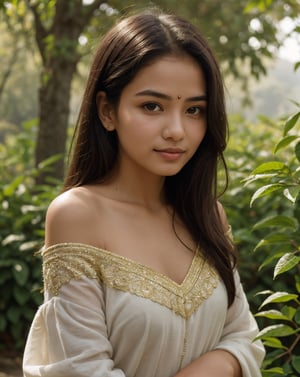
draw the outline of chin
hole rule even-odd
[[[166,171],[162,174],[163,176],[167,177],[174,176],[180,172],[182,168],[180,169],[174,169]]]

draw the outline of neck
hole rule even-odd
[[[112,193],[115,199],[126,203],[140,206],[145,208],[145,209],[153,211],[161,209],[165,204],[163,189],[165,177],[154,175],[147,172],[138,172],[134,170],[126,169],[116,169],[110,180],[109,184],[112,190]]]

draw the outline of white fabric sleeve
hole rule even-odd
[[[39,309],[32,324],[25,349],[23,361],[23,369],[24,377],[126,377],[122,370],[115,368],[112,356],[113,351],[109,341],[105,322],[103,292],[97,280],[83,277],[78,280],[73,279],[69,283],[62,286],[57,297],[49,297]]]
[[[260,368],[265,355],[264,347],[260,341],[252,342],[258,332],[258,326],[251,312],[250,311],[248,302],[240,281],[239,275],[237,271],[234,272],[236,287],[236,296],[234,301],[228,310],[225,324],[221,339],[216,348],[226,350],[235,356],[238,360],[241,366],[243,377],[260,377],[261,375]]]

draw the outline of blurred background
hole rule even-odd
[[[43,244],[45,212],[49,203],[60,191],[71,137],[78,112],[91,60],[101,37],[120,17],[150,6],[177,13],[193,22],[208,40],[220,63],[226,87],[230,129],[229,145],[226,154],[230,176],[229,188],[221,199],[227,212],[239,251],[239,265],[244,286],[253,312],[257,312],[262,300],[256,293],[260,291],[291,291],[298,295],[300,282],[295,280],[295,275],[299,275],[299,259],[281,279],[274,279],[273,270],[277,260],[288,252],[297,258],[299,254],[298,240],[294,236],[297,232],[299,216],[299,147],[295,147],[299,139],[300,68],[300,0],[184,0],[138,1],[64,0],[0,0],[0,376],[7,374],[20,375],[20,366],[24,344],[30,323],[37,308],[42,302],[41,260],[38,251]],[[293,235],[294,244],[291,250],[291,236],[286,241],[261,243],[266,234],[266,229],[256,225],[264,219],[279,216],[293,219],[289,226],[287,222],[276,230],[277,234]],[[294,344],[285,362],[289,363],[293,359],[293,366],[284,375],[300,375],[299,336],[286,342],[285,347],[290,351],[290,344]],[[272,195],[257,195],[258,200],[250,206],[254,194],[261,186],[261,179],[271,179],[282,189],[274,189]],[[299,301],[291,320],[299,330],[300,315]],[[276,161],[282,164],[262,169],[253,175],[255,169],[269,161]],[[258,318],[261,327],[266,326],[266,321],[275,319],[270,318]],[[265,375],[277,376],[276,371]],[[288,188],[282,184],[288,181]],[[275,348],[275,358],[279,355]]]

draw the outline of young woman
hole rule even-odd
[[[24,376],[49,377],[259,377],[264,351],[260,342],[252,342],[258,330],[241,286],[235,264],[236,258],[225,213],[217,199],[217,168],[220,161],[226,169],[223,152],[226,145],[227,125],[222,80],[215,58],[202,36],[190,23],[176,16],[147,12],[121,20],[102,40],[92,65],[76,129],[71,161],[63,193],[51,203],[47,213],[45,247],[42,252],[45,290],[45,303],[39,308],[30,330],[24,355]]]

